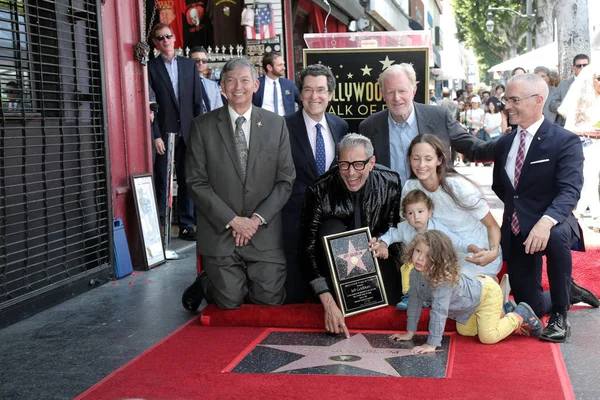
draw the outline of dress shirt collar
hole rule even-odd
[[[543,115],[542,118],[537,121],[529,126],[526,130],[528,134],[532,137],[534,137],[544,120],[544,119]],[[523,128],[519,125],[517,127],[517,133],[520,133]]]
[[[279,83],[279,76],[278,78],[274,80],[269,77],[266,74],[265,77],[265,84],[269,84],[271,87],[275,81],[276,82]]]
[[[169,60],[167,56],[161,53],[161,57],[165,63],[169,63],[170,65],[174,60],[175,62],[177,57],[175,54],[171,60]]]
[[[250,106],[248,110],[242,114],[241,115],[239,114],[228,105],[228,110],[230,117],[231,121],[234,125],[235,127],[235,122],[238,117],[242,116],[246,119],[246,123],[249,123],[251,120],[252,106]]]
[[[314,131],[314,129],[317,123],[320,123],[323,128],[327,129],[327,123],[325,115],[325,113],[323,113],[321,120],[317,121],[313,120],[306,112],[303,108],[302,112],[304,120],[311,129],[311,131]]]
[[[405,122],[407,123],[409,127],[413,128],[416,123],[416,118],[414,104],[408,117]],[[399,126],[403,124],[398,122],[394,120],[390,112],[388,110],[388,119],[390,123]]]

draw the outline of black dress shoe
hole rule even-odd
[[[589,290],[578,285],[572,280],[570,290],[570,303],[575,304],[581,302],[583,302],[595,308],[600,307],[600,301],[597,296],[596,296]]]
[[[196,279],[184,292],[182,296],[182,303],[185,309],[195,314],[201,303],[204,298],[204,293],[199,274]]]
[[[196,233],[193,228],[183,228],[185,229],[181,229],[178,237],[183,240],[190,241],[195,241],[196,239]]]
[[[570,325],[567,320],[566,314],[556,312],[552,312],[547,327],[541,332],[540,339],[552,342],[556,342],[558,343],[563,342],[569,337],[570,333]]]

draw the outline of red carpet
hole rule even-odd
[[[574,399],[558,345],[522,337],[512,337],[496,345],[483,345],[473,338],[456,336],[450,379],[330,376],[319,375],[255,374],[223,373],[223,369],[263,332],[264,328],[236,327],[206,327],[193,320],[162,342],[118,370],[78,397],[78,399],[254,399],[389,399],[401,398],[422,399],[442,398],[447,399]]]

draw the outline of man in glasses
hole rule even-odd
[[[154,44],[160,52],[160,56],[148,62],[148,73],[149,85],[155,93],[155,99],[159,106],[156,118],[159,128],[159,134],[155,134],[154,141],[156,152],[156,158],[154,164],[154,174],[158,208],[161,221],[164,221],[166,208],[167,168],[167,153],[168,133],[177,133],[175,143],[175,170],[177,178],[177,216],[179,224],[179,238],[191,241],[196,240],[195,225],[194,204],[187,191],[185,171],[185,152],[189,141],[192,119],[202,113],[202,87],[199,74],[194,62],[189,58],[175,56],[175,36],[168,25],[160,23],[152,29],[151,36]],[[166,228],[170,228],[168,220]]]
[[[558,109],[566,96],[572,84],[583,68],[585,68],[589,63],[589,57],[584,54],[579,54],[574,57],[572,69],[574,76],[568,79],[561,81],[555,91],[549,105],[549,110],[557,115],[555,122],[563,128],[565,124],[565,119],[558,113]]]
[[[317,180],[306,192],[302,217],[300,241],[300,264],[313,291],[324,306],[325,328],[332,333],[342,333],[349,337],[343,316],[332,295],[333,286],[321,237],[363,227],[369,227],[372,235],[378,237],[400,221],[400,182],[398,174],[376,163],[373,146],[368,138],[360,134],[350,133],[342,138],[338,147],[338,163]],[[389,304],[395,305],[401,298],[401,286],[399,269],[392,258],[385,260],[379,260],[379,264]]]
[[[547,83],[539,76],[534,74],[524,74],[513,77],[507,84],[505,98],[506,108],[510,121],[518,127],[499,139],[496,146],[492,189],[504,203],[504,214],[501,230],[501,241],[503,258],[507,263],[513,293],[516,303],[525,302],[530,305],[538,317],[550,314],[549,324],[542,332],[540,339],[553,342],[564,342],[571,333],[566,313],[572,303],[583,301],[595,307],[600,305],[598,299],[589,291],[575,284],[571,278],[572,266],[571,248],[576,241],[581,238],[579,226],[573,212],[578,202],[583,184],[583,152],[579,137],[544,118],[543,109],[549,91]],[[542,292],[542,273],[543,255],[546,256],[547,273],[551,290]]]
[[[300,272],[298,261],[298,243],[301,215],[305,192],[322,174],[326,172],[335,161],[336,147],[342,137],[348,133],[348,124],[338,116],[325,112],[332,98],[336,85],[336,80],[329,68],[320,64],[306,66],[298,75],[297,82],[303,109],[285,117],[290,137],[291,150],[296,170],[296,177],[290,198],[284,208],[282,214],[283,222],[284,247],[286,254],[287,273],[286,288],[287,295],[286,302],[291,303],[301,303],[305,301],[309,294],[308,288]]]
[[[219,87],[217,83],[210,79],[206,79],[204,75],[208,64],[207,52],[203,47],[199,46],[191,48],[191,59],[195,62],[200,75],[201,82],[203,86],[203,107],[206,112],[222,107],[223,103]]]

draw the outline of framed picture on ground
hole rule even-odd
[[[145,255],[144,259],[146,270],[165,262],[166,260],[161,236],[156,199],[153,183],[153,178],[151,174],[141,174],[137,175],[131,175],[135,207],[137,216],[141,242]]]
[[[324,246],[338,303],[344,316],[348,316],[387,306],[387,299],[377,260],[369,250],[369,241],[371,237],[369,228],[365,227],[337,234],[330,235],[323,237]]]

